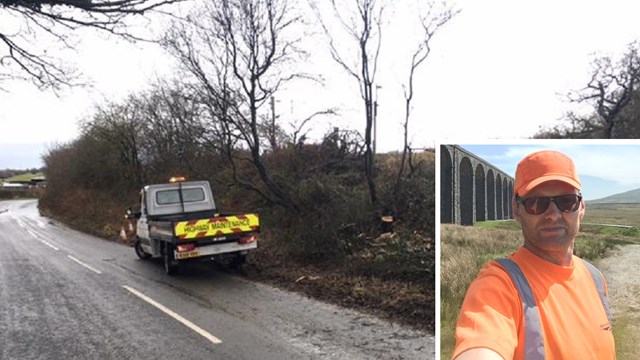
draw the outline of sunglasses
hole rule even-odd
[[[581,194],[568,194],[566,195],[562,195],[551,197],[532,197],[523,199],[516,195],[516,202],[523,205],[524,208],[527,213],[533,215],[539,215],[544,213],[553,201],[561,212],[575,212],[579,208],[582,198]]]

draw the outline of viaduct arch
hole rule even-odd
[[[514,179],[506,173],[484,160],[456,145],[440,145],[440,223],[450,223],[462,225],[473,225],[476,221],[513,219],[513,212],[511,198],[513,193]]]

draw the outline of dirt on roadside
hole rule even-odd
[[[613,330],[616,343],[617,360],[636,359],[640,356],[640,272],[638,266],[640,262],[640,245],[627,245],[618,247],[597,263],[606,280],[614,323]]]
[[[262,266],[254,267],[250,264],[245,274],[248,278],[270,284],[286,290],[298,292],[319,300],[362,311],[401,325],[406,325],[418,330],[434,333],[435,295],[435,290],[428,288],[428,284],[413,284],[400,281],[384,281],[373,278],[361,276],[355,276],[339,269],[325,269],[315,266],[290,263],[285,265],[281,263],[279,268]]]
[[[297,292],[319,300],[368,313],[400,325],[408,326],[419,331],[435,332],[435,282],[426,276],[418,281],[408,281],[404,279],[380,278],[353,271],[353,261],[325,262],[321,264],[302,263],[279,255],[266,245],[259,253],[252,253],[244,269],[244,274],[247,278],[270,284],[279,288]]]

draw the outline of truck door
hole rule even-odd
[[[148,215],[146,203],[146,190],[142,190],[140,198],[141,206],[141,214],[138,220],[137,225],[137,233],[143,245],[150,246],[149,234],[148,219]]]

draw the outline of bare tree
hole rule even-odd
[[[626,137],[617,129],[624,125],[625,117],[625,110],[632,102],[640,90],[640,57],[638,52],[640,44],[636,41],[628,45],[627,51],[617,63],[609,57],[596,58],[593,63],[594,69],[590,80],[585,88],[569,95],[570,101],[581,103],[585,102],[593,104],[596,113],[605,138]]]
[[[180,0],[69,0],[0,0],[0,14],[3,22],[0,26],[0,81],[13,79],[30,81],[40,88],[50,88],[57,89],[74,84],[77,79],[77,73],[63,62],[50,54],[51,49],[41,48],[55,43],[65,48],[73,48],[73,43],[69,33],[82,28],[94,28],[131,39],[136,37],[127,32],[125,20],[129,16],[142,15],[166,5],[182,1]],[[43,35],[48,35],[48,41],[44,41]],[[40,45],[35,47],[36,36]]]
[[[259,193],[266,199],[280,204],[294,211],[299,211],[297,206],[282,185],[272,179],[262,159],[260,123],[260,110],[282,85],[291,80],[306,76],[292,71],[290,66],[302,52],[296,47],[299,39],[291,37],[296,26],[301,20],[285,0],[218,0],[208,4],[188,19],[190,26],[176,24],[164,41],[166,48],[178,58],[184,69],[194,77],[203,90],[203,98],[209,106],[211,119],[214,127],[224,139],[225,151],[234,169],[237,161],[249,161],[256,169],[262,182],[269,189],[267,193],[247,179],[235,178],[238,183]],[[239,157],[242,152],[234,151],[236,145],[246,146],[250,157]]]
[[[573,112],[569,112],[561,119],[561,123],[552,126],[542,127],[531,137],[541,139],[596,139],[605,137],[601,119],[597,114],[592,114],[588,116],[581,116]]]
[[[394,193],[397,193],[407,160],[407,156],[410,151],[410,145],[408,141],[409,127],[409,123],[411,111],[411,104],[414,94],[414,76],[419,66],[424,63],[431,53],[431,45],[432,39],[438,30],[460,12],[460,10],[454,10],[450,7],[446,7],[442,10],[434,9],[434,3],[429,3],[425,14],[418,14],[423,33],[423,37],[412,55],[407,82],[403,85],[404,89],[405,109],[405,116],[403,126],[403,150],[400,165],[396,179]]]
[[[354,79],[358,82],[365,109],[365,130],[364,134],[365,150],[365,173],[369,191],[371,204],[377,203],[377,195],[374,174],[374,155],[372,147],[372,139],[374,112],[373,90],[381,46],[382,26],[382,20],[385,7],[382,0],[358,0],[345,3],[334,0],[329,0],[333,17],[341,25],[342,29],[357,46],[357,61],[350,61],[350,53],[341,50],[336,43],[337,34],[333,33],[329,28],[328,21],[317,3],[313,0],[308,0],[314,11],[329,41],[330,52],[333,59],[339,65]]]
[[[308,129],[305,127],[315,118],[321,116],[332,116],[338,114],[338,108],[330,108],[328,109],[314,112],[314,113],[301,120],[297,120],[289,124],[293,130],[292,134],[290,136],[290,141],[292,145],[296,145],[304,143],[305,139],[306,139],[308,134]]]
[[[156,81],[152,89],[129,99],[128,103],[138,109],[137,119],[143,128],[146,140],[144,144],[145,154],[150,165],[149,171],[164,177],[181,173],[188,170],[191,174],[197,172],[197,156],[203,144],[200,135],[204,128],[201,119],[202,110],[198,101],[189,90],[178,82],[169,83],[164,81]]]
[[[263,148],[271,151],[279,149],[286,145],[296,145],[304,142],[307,137],[310,128],[309,125],[315,118],[322,116],[331,116],[336,115],[338,109],[330,108],[315,112],[303,119],[296,118],[287,125],[292,129],[290,134],[277,120],[280,116],[275,113],[274,101],[271,101],[271,114],[268,116],[262,116],[259,125],[259,132],[264,140]]]
[[[134,188],[142,186],[146,182],[145,169],[141,155],[144,139],[142,123],[138,119],[140,110],[130,99],[123,104],[108,103],[96,108],[95,114],[90,118],[85,120],[82,125],[82,135],[78,141],[93,143],[97,147],[108,147],[107,154],[101,157],[97,156],[102,161],[110,156],[117,160],[109,166],[97,166],[87,173],[87,178],[96,178],[105,183],[120,184],[119,188]],[[116,174],[105,175],[107,171],[113,172],[117,168]],[[89,161],[90,156],[80,156],[84,160]]]

